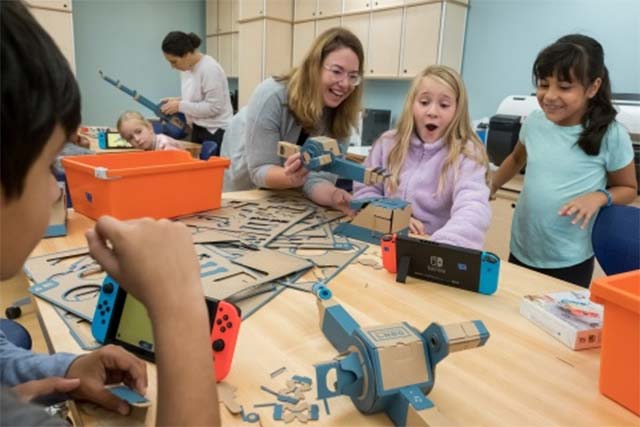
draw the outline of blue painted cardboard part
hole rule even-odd
[[[367,414],[385,412],[396,426],[420,426],[449,424],[445,416],[439,412],[432,401],[425,396],[434,388],[435,365],[452,352],[483,346],[489,338],[489,333],[481,320],[477,320],[442,326],[434,322],[422,332],[405,322],[362,328],[331,295],[331,291],[320,284],[312,288],[317,297],[321,328],[326,337],[341,355],[329,362],[316,364],[318,400],[346,394],[360,411]],[[327,376],[335,370],[337,380],[332,389],[327,386]]]
[[[183,139],[188,135],[189,128],[184,114],[180,113],[169,115],[164,114],[160,109],[162,102],[156,104],[136,91],[125,86],[118,80],[116,80],[105,75],[102,70],[98,70],[100,77],[134,99],[136,101],[152,111],[157,117],[161,119],[162,127],[162,133],[176,139]]]
[[[390,175],[382,168],[368,168],[361,164],[347,159],[345,153],[341,152],[340,147],[335,139],[327,137],[310,137],[300,146],[284,141],[278,142],[278,156],[286,158],[296,153],[300,152],[302,156],[302,163],[308,169],[314,171],[324,171],[332,173],[343,179],[351,180],[361,182],[367,185],[379,184],[384,182]]]
[[[373,244],[379,245],[383,235],[395,233],[401,235],[408,235],[409,227],[409,222],[411,217],[412,211],[410,203],[401,199],[395,198],[372,197],[350,201],[350,208],[358,212],[350,222],[345,222],[338,224],[334,230],[334,233]]]

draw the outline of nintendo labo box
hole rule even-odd
[[[396,282],[405,283],[407,276],[414,277],[488,295],[493,293],[497,290],[500,264],[500,260],[498,256],[492,253],[419,239],[398,235],[393,239],[394,243],[396,266]]]

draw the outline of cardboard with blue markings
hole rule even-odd
[[[435,385],[435,366],[450,353],[482,346],[488,341],[489,334],[482,321],[478,320],[442,326],[433,322],[422,332],[405,322],[369,327],[361,327],[338,302],[334,300],[331,291],[322,285],[313,287],[317,298],[321,329],[325,336],[340,354],[332,361],[315,364],[318,400],[343,395],[349,396],[357,409],[366,414],[385,412],[396,426],[409,426],[450,425],[448,419],[438,411],[433,402],[426,397]],[[327,383],[329,375],[334,372],[337,379],[331,388]]]

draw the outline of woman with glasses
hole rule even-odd
[[[305,195],[316,203],[348,212],[349,193],[335,187],[336,176],[325,172],[310,172],[302,166],[300,154],[291,155],[283,164],[277,153],[278,141],[285,141],[302,145],[309,136],[327,136],[337,139],[342,151],[346,151],[352,127],[357,126],[358,113],[361,109],[363,64],[364,58],[362,44],[354,34],[343,28],[332,28],[317,37],[301,64],[284,75],[267,79],[256,88],[247,105],[232,120],[223,142],[222,155],[232,160],[230,169],[225,172],[225,191],[235,191],[256,188],[285,189],[302,187]]]

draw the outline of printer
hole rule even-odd
[[[487,152],[492,163],[497,166],[510,154],[518,140],[521,124],[532,111],[540,108],[535,96],[525,96],[511,95],[502,100],[495,115],[490,118],[487,136]],[[614,106],[618,112],[616,118],[629,132],[633,145],[635,157],[636,173],[640,189],[640,94],[613,94],[612,98]]]

